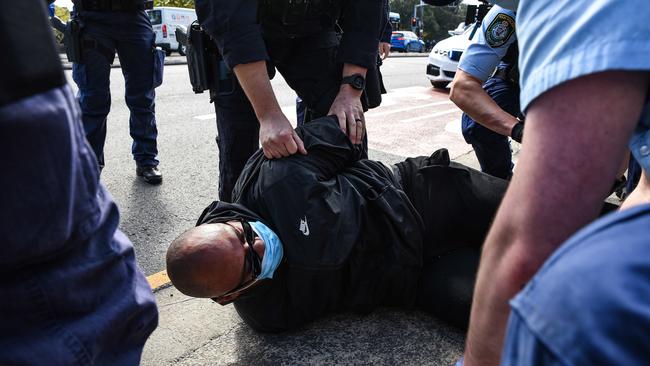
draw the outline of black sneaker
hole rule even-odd
[[[146,166],[142,167],[138,166],[136,170],[137,176],[142,177],[145,182],[151,184],[160,184],[162,181],[162,174],[157,167],[153,166]]]

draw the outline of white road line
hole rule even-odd
[[[459,112],[461,112],[460,109],[456,108],[452,109],[435,113],[416,117],[407,119],[404,119],[399,122],[401,122],[405,123],[417,121],[425,119],[432,118],[448,114]]]
[[[200,120],[205,120],[216,119],[216,114],[212,113],[213,114],[209,114],[196,116],[193,118]]]
[[[282,107],[281,108],[283,112],[287,117],[290,122],[295,126],[296,120],[296,118],[295,105],[291,105]],[[212,113],[213,114],[208,114],[195,116],[193,117],[194,119],[203,120],[215,120],[216,118],[216,114]]]
[[[385,111],[375,112],[370,112],[366,113],[366,117],[376,117],[381,116],[408,111],[435,106],[453,104],[451,101],[442,101],[440,102],[430,103],[402,108],[389,110]]]

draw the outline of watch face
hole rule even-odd
[[[363,89],[364,85],[364,80],[362,77],[358,76],[359,77],[355,77],[352,81],[352,86],[356,89]]]

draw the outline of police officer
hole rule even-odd
[[[376,66],[379,33],[383,9],[382,0],[196,0],[196,7],[199,23],[217,44],[225,65],[222,69],[220,87],[214,99],[217,116],[219,159],[219,195],[221,200],[230,201],[232,189],[246,161],[258,148],[260,140],[265,154],[268,158],[278,158],[296,153],[307,154],[303,144],[279,106],[269,81],[276,68],[308,107],[308,120],[319,116],[336,115],[341,128],[355,145],[361,143],[365,132],[364,109],[368,107],[363,95],[367,70]],[[339,25],[343,32],[341,37],[337,32]]]
[[[513,166],[511,149],[508,135],[518,142],[522,142],[523,124],[517,117],[520,113],[519,101],[518,50],[515,29],[515,12],[495,5],[488,12],[482,22],[478,39],[469,46],[462,56],[451,89],[450,98],[464,113],[462,117],[462,130],[465,140],[473,146],[483,172],[504,179],[511,179]]]
[[[117,51],[125,81],[125,101],[130,110],[130,134],[133,139],[132,152],[137,165],[136,174],[151,184],[162,183],[162,175],[158,168],[157,131],[155,115],[155,88],[161,84],[164,54],[155,48],[155,37],[145,9],[152,7],[153,2],[148,0],[74,0],[73,19],[81,30],[74,35],[79,37],[80,57],[73,64],[73,78],[79,88],[79,100],[83,115],[83,120],[86,136],[96,155],[100,168],[104,167],[104,156],[103,152],[107,128],[106,124],[111,102],[109,83],[111,65]]]
[[[0,307],[2,314],[0,325],[0,364],[56,365],[138,365],[145,341],[157,325],[158,316],[154,297],[146,280],[136,264],[132,243],[118,230],[119,216],[115,203],[100,182],[96,159],[85,139],[78,105],[66,81],[47,21],[44,1],[18,1],[0,11],[0,28],[6,53],[0,60],[0,168],[2,174],[0,181],[0,276]]]

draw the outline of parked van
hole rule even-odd
[[[162,48],[168,56],[174,51],[178,51],[181,55],[185,55],[185,47],[179,44],[176,39],[175,30],[179,24],[188,28],[191,23],[197,19],[196,13],[194,9],[170,7],[155,7],[147,11],[156,36],[155,42],[156,46]]]

